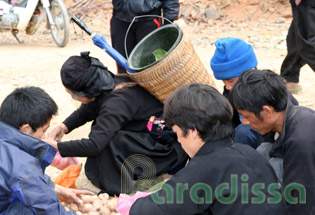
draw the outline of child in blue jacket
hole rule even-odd
[[[0,209],[0,214],[28,215],[33,214],[49,214],[53,215],[70,214],[76,214],[72,211],[67,212],[60,203],[59,199],[69,203],[82,203],[79,197],[82,194],[92,194],[87,191],[65,188],[54,184],[45,173],[45,168],[52,162],[57,150],[42,140],[45,135],[45,131],[49,128],[51,117],[57,113],[57,105],[47,93],[38,87],[26,87],[14,90],[11,94],[6,97],[1,106],[0,111]]]

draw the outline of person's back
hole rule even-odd
[[[160,27],[163,23],[167,24],[171,21],[177,20],[179,13],[180,5],[178,0],[148,0],[144,1],[134,0],[112,0],[113,8],[113,15],[110,21],[110,26],[112,47],[116,50],[123,56],[127,59],[135,46],[146,36],[153,31]],[[117,64],[117,73],[126,73],[125,69],[121,66]],[[164,16],[167,19],[162,22],[162,17],[164,20]],[[135,17],[135,20],[131,26],[131,23]]]
[[[54,215],[73,214],[73,211],[67,212],[58,199],[66,196],[67,200],[77,203],[78,199],[73,196],[85,193],[88,191],[72,191],[68,188],[63,188],[59,185],[55,185],[45,173],[45,168],[52,162],[57,150],[42,140],[45,136],[45,132],[49,127],[51,119],[57,112],[58,107],[51,97],[43,90],[37,87],[25,87],[16,89],[4,99],[1,105],[0,112],[0,205],[0,214],[22,214],[26,215],[35,214],[46,214]]]
[[[113,16],[120,20],[127,22],[131,22],[135,16],[148,15],[161,15],[161,9],[163,9],[163,16],[168,19],[172,21],[178,18],[179,10],[179,5],[178,0],[150,0],[142,1],[120,0],[114,0],[112,1],[113,7]]]
[[[54,183],[51,182],[48,176],[44,175],[44,170],[50,163],[56,152],[53,148],[46,143],[30,136],[24,134],[12,127],[0,121],[0,158],[0,185],[1,189],[0,196],[0,212],[6,211],[10,214],[21,214],[21,210],[25,214],[43,213],[48,214],[65,214],[66,212],[62,205],[58,205],[59,200],[54,188]],[[19,204],[25,205],[30,207],[25,207]]]
[[[168,136],[168,132],[161,129],[162,134],[156,138],[148,128],[147,123],[152,116],[159,118],[163,111],[163,104],[143,88],[137,85],[133,82],[124,74],[114,75],[97,59],[89,56],[89,52],[82,52],[80,56],[71,56],[63,65],[61,69],[61,80],[67,91],[72,97],[83,104],[76,110],[49,134],[52,139],[60,141],[55,145],[63,157],[72,156],[76,156],[87,157],[85,168],[85,173],[88,179],[97,187],[110,195],[117,195],[121,193],[129,193],[138,186],[133,186],[132,180],[140,179],[143,174],[147,172],[146,169],[142,171],[137,168],[131,173],[124,170],[126,164],[130,165],[126,162],[138,156],[144,157],[155,165],[154,171],[148,170],[148,174],[152,174],[152,178],[157,177],[166,172],[172,172],[182,165],[187,160],[187,156],[180,147],[176,140],[176,136],[166,143],[163,137]],[[93,120],[89,137],[67,141],[61,141],[62,136],[68,133],[89,121]],[[112,174],[107,174],[109,169]],[[123,179],[127,183],[121,183]]]
[[[248,146],[236,143],[231,140],[231,135],[233,130],[231,121],[232,115],[232,109],[228,101],[214,89],[208,86],[193,84],[180,89],[167,99],[164,111],[165,120],[177,134],[178,140],[191,159],[187,166],[178,172],[162,186],[162,189],[144,198],[138,199],[131,207],[130,214],[211,214],[234,214],[239,215],[250,214],[263,215],[267,214],[276,215],[284,214],[284,204],[281,197],[281,187],[271,166],[257,151]]]
[[[206,143],[184,169],[180,171],[162,187],[165,190],[160,191],[152,198],[148,197],[140,200],[133,205],[130,214],[144,214],[149,211],[151,215],[158,214],[163,214],[162,211],[168,214],[237,214],[242,215],[246,214],[265,215],[280,215],[284,214],[284,204],[281,197],[281,185],[277,183],[277,180],[272,168],[264,158],[253,149],[242,144],[234,143],[227,141]],[[155,203],[154,202],[161,199],[167,201],[163,204]],[[183,201],[178,203],[177,196],[184,196]],[[186,190],[174,189],[177,185],[181,186]],[[171,189],[173,195],[169,194]],[[272,190],[268,191],[269,186]]]

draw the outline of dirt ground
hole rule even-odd
[[[79,105],[72,101],[62,86],[59,75],[59,71],[64,61],[71,55],[78,55],[82,51],[90,51],[92,56],[99,58],[111,71],[116,72],[115,62],[109,55],[99,48],[95,46],[90,38],[71,22],[70,27],[71,35],[68,45],[64,48],[58,48],[55,44],[49,32],[42,25],[36,34],[32,36],[27,35],[23,32],[19,32],[19,38],[24,42],[20,45],[9,32],[0,33],[0,66],[1,70],[0,77],[1,88],[0,101],[15,88],[28,85],[33,85],[42,87],[53,97],[59,106],[59,114],[53,121],[52,127],[61,121]],[[285,38],[292,18],[284,18],[280,24],[277,20],[283,15],[276,13],[269,13],[268,17],[260,16],[250,20],[243,14],[249,11],[252,5],[248,5],[239,10],[239,15],[235,14],[235,8],[227,8],[224,12],[234,15],[236,21],[232,21],[230,17],[224,17],[217,20],[209,20],[206,24],[197,21],[186,24],[181,18],[178,23],[186,34],[188,34],[192,42],[197,53],[208,71],[212,74],[209,63],[215,49],[213,44],[218,38],[231,36],[241,38],[253,45],[259,62],[257,67],[261,69],[267,68],[275,71],[279,73],[280,67],[286,53],[286,45]],[[315,109],[315,93],[313,84],[315,79],[315,74],[306,64],[301,71],[300,80],[303,90],[301,94],[296,96],[301,105],[307,106]],[[109,24],[110,13],[107,10],[105,14],[99,13],[85,18],[84,22],[95,32],[105,36],[110,43]],[[222,83],[215,80],[220,91],[222,87]],[[290,10],[287,4],[284,10]],[[85,134],[80,131],[80,135]]]
[[[36,34],[32,36],[27,35],[23,32],[19,33],[19,38],[24,42],[20,45],[9,32],[0,33],[0,92],[0,102],[13,90],[17,87],[29,86],[32,85],[41,87],[47,91],[53,98],[59,106],[58,115],[52,120],[51,127],[52,128],[59,124],[74,110],[80,105],[70,99],[72,98],[65,91],[61,83],[59,71],[64,61],[72,55],[78,55],[82,51],[91,51],[90,55],[99,58],[111,71],[116,72],[115,62],[105,52],[94,45],[91,39],[71,23],[71,36],[68,45],[64,48],[58,48],[55,44],[50,34],[42,25]],[[208,71],[212,74],[210,67],[210,60],[213,55],[215,48],[213,44],[218,38],[231,36],[241,38],[253,45],[259,62],[258,69],[270,69],[279,73],[281,64],[287,52],[285,38],[291,21],[290,12],[290,8],[288,4],[281,5],[281,13],[271,7],[264,10],[261,9],[261,4],[248,4],[237,10],[238,5],[234,3],[230,5],[222,12],[222,16],[216,20],[209,19],[206,23],[197,21],[193,21],[186,23],[183,18],[178,22],[185,34],[188,34],[192,42],[197,53]],[[304,66],[301,71],[300,80],[303,90],[301,94],[295,96],[302,106],[306,106],[315,109],[315,73],[311,70],[309,66]],[[106,13],[98,13],[90,15],[84,20],[89,27],[95,32],[105,36],[110,43],[109,28],[110,11]],[[90,124],[88,124],[64,137],[65,140],[87,137],[88,133]],[[215,81],[218,88],[221,92],[223,84],[219,81]],[[50,173],[53,178],[58,171],[50,170]],[[245,1],[238,1],[239,4]]]

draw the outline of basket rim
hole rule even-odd
[[[164,66],[162,65],[168,62],[165,61],[165,59],[158,61],[153,65],[152,66],[140,71],[133,73],[132,73],[127,70],[126,69],[127,74],[131,77],[145,76],[149,76],[152,74],[150,73],[155,73],[154,69],[158,67]],[[183,43],[190,43],[190,41],[186,34],[183,31],[182,33],[182,37],[180,43],[167,55],[168,57],[169,58],[174,55],[175,55],[178,50],[183,46]]]
[[[147,35],[134,47],[129,56],[127,59],[127,63],[130,69],[131,69],[137,73],[138,73],[147,69],[157,64],[162,61],[171,53],[172,53],[180,43],[183,37],[183,32],[178,25],[173,23],[174,24],[171,24],[165,25],[159,28],[158,28],[151,32]],[[131,61],[131,57],[140,45],[142,45],[141,41],[143,41],[148,38],[150,37],[157,32],[158,32],[163,30],[167,28],[176,28],[178,31],[178,37],[175,42],[164,56],[160,59],[148,65],[138,68],[133,67],[130,62]]]

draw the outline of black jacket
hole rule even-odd
[[[241,124],[240,118],[238,112],[234,106],[232,104],[233,110],[233,116],[232,120],[233,128],[237,127],[240,123]],[[289,91],[287,91],[288,99],[293,105],[299,105],[298,101],[297,101]],[[230,102],[230,95],[231,95],[230,91],[228,91],[224,86],[223,94]]]
[[[150,116],[158,116],[162,114],[164,105],[153,96],[139,86],[135,86],[113,91],[107,95],[103,94],[95,99],[96,100],[85,105],[81,105],[79,109],[72,113],[64,122],[70,132],[74,129],[79,127],[89,121],[93,121],[92,127],[88,139],[81,139],[62,142],[58,143],[58,148],[62,156],[72,156],[91,157],[99,155],[112,139],[119,130],[142,132],[146,132],[146,124]],[[122,78],[115,76],[115,82]]]
[[[146,176],[155,177],[163,173],[176,171],[185,160],[187,156],[176,139],[171,138],[171,141],[165,142],[163,138],[159,138],[155,139],[148,130],[146,126],[150,116],[155,116],[160,117],[163,111],[163,104],[140,86],[135,86],[112,91],[104,94],[98,97],[94,101],[82,106],[67,118],[64,122],[70,131],[89,121],[93,120],[92,127],[88,138],[62,142],[58,143],[58,148],[62,156],[81,156],[88,157],[85,166],[85,173],[88,179],[95,185],[111,195],[117,195],[122,192],[129,193],[133,190],[132,181],[144,174],[142,168],[136,168],[130,173],[125,171],[126,161],[139,156],[146,159],[150,164],[150,170],[146,170]],[[133,165],[142,165],[142,160],[138,158],[139,162],[132,162]],[[117,83],[123,78],[116,76],[114,80]],[[163,137],[165,133],[160,135]],[[120,183],[123,179],[124,183]]]
[[[284,214],[284,207],[283,202],[272,204],[267,204],[267,198],[272,197],[267,190],[270,184],[276,184],[277,180],[272,168],[268,162],[251,147],[233,142],[229,139],[206,143],[191,160],[188,165],[173,176],[163,187],[164,189],[158,191],[153,195],[138,199],[131,208],[130,215],[139,215],[146,214],[155,215],[171,214],[169,215],[200,214],[215,215],[213,214],[228,215],[280,215]],[[226,204],[221,204],[219,197],[216,193],[219,189],[226,201],[230,196],[230,202]],[[259,183],[264,183],[264,188],[259,189],[255,194],[250,190],[258,188]],[[240,187],[245,183],[249,192]],[[261,203],[253,204],[254,200],[263,200]],[[207,197],[202,189],[209,191]],[[243,178],[243,174],[248,175],[247,179]],[[159,204],[153,200],[161,200]],[[281,196],[278,189],[277,194]],[[163,203],[163,200],[170,203]],[[231,183],[233,177],[235,181]],[[248,193],[248,203],[246,199]],[[240,202],[243,198],[243,203]]]
[[[166,142],[159,138],[152,137],[146,126],[150,116],[155,116],[160,117],[163,111],[163,104],[140,86],[135,86],[112,91],[104,94],[98,97],[94,101],[82,106],[68,117],[64,122],[70,131],[82,125],[88,121],[93,120],[91,131],[88,139],[86,138],[58,143],[58,148],[62,156],[77,156],[88,157],[85,164],[85,173],[88,179],[95,185],[110,195],[119,195],[120,192],[129,193],[133,190],[132,180],[135,180],[143,174],[142,159],[132,162],[132,165],[140,165],[142,168],[136,168],[130,172],[126,172],[126,162],[137,157],[145,158],[145,162],[150,163],[150,170],[146,170],[146,176],[155,177],[166,172],[173,172],[179,169],[184,162],[187,156],[176,139]],[[114,80],[116,84],[121,77],[116,76]],[[166,134],[161,134],[162,137]]]
[[[275,141],[270,156],[273,157],[279,157],[283,158],[283,166],[284,170],[283,175],[283,184],[285,188],[291,183],[299,183],[305,187],[306,191],[306,204],[287,204],[287,214],[294,215],[310,215],[315,213],[315,111],[311,110],[311,109],[299,106],[293,106],[292,104],[288,103],[286,110],[284,123],[281,136]],[[293,196],[297,197],[297,190],[293,190]]]
[[[163,16],[168,19],[172,21],[176,20],[178,18],[179,10],[180,6],[178,0],[112,0],[113,8],[113,16],[114,16],[118,19],[123,20],[121,21],[131,22],[135,16],[146,15],[161,15],[161,8],[163,8]]]

